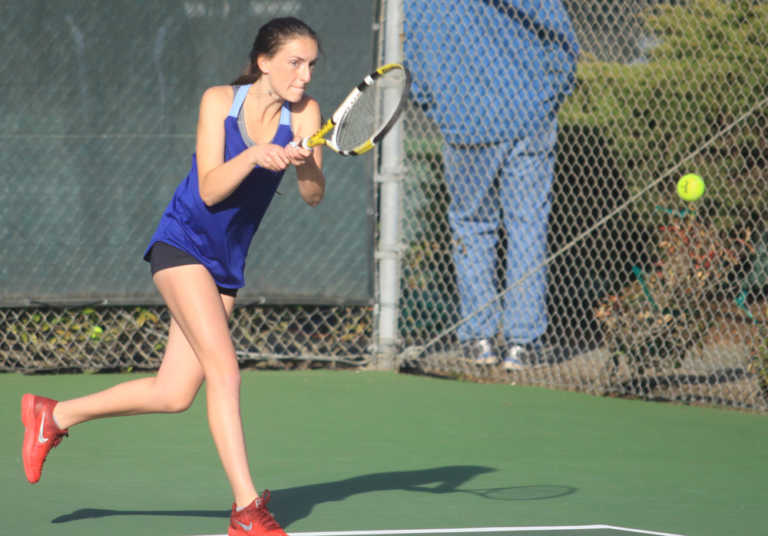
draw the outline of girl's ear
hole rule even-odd
[[[268,58],[262,55],[258,57],[256,62],[259,69],[262,74],[268,74],[269,72],[269,63],[270,63]]]

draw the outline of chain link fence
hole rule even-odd
[[[153,370],[159,366],[167,340],[169,317],[166,307],[157,306],[137,307],[80,307],[10,308],[0,309],[2,332],[0,339],[0,370],[10,372],[26,372]],[[230,323],[239,361],[245,366],[289,369],[362,367],[368,364],[372,337],[371,308],[355,306],[242,306],[235,309]]]
[[[765,228],[768,151],[768,6],[765,2],[610,0],[453,2],[405,0],[405,56],[422,75],[422,98],[406,117],[408,174],[404,186],[404,253],[400,323],[405,366],[431,374],[586,391],[594,393],[702,403],[761,410],[768,409],[766,303],[768,235]],[[466,165],[490,145],[507,145],[506,156],[515,160],[515,140],[535,135],[535,129],[500,109],[492,97],[500,95],[508,106],[544,106],[534,98],[554,87],[553,71],[567,71],[568,28],[559,8],[565,8],[580,49],[575,83],[559,109],[554,176],[548,201],[525,190],[525,180],[514,176],[510,188],[503,183],[515,173],[489,157],[487,167]],[[534,300],[540,273],[546,272],[546,329],[514,341],[515,330],[532,316],[522,302]],[[519,249],[518,243],[531,244],[530,203],[549,204],[545,255]],[[687,172],[702,175],[708,188],[701,199],[687,204],[674,193],[677,179]],[[510,117],[508,138],[470,139],[476,129],[494,131],[493,117]],[[489,269],[480,269],[483,244],[494,249],[493,294],[486,289]],[[450,120],[461,115],[462,99],[475,107],[473,123],[456,126]],[[477,200],[489,172],[493,180],[490,194]],[[473,264],[466,265],[467,248],[474,253]],[[447,76],[431,64],[438,57]],[[480,206],[468,213],[466,204],[477,201]],[[456,130],[466,128],[467,146]],[[523,355],[522,366],[508,358]],[[471,338],[488,338],[484,347]],[[546,180],[532,187],[546,190]],[[521,93],[533,103],[517,99]]]
[[[417,80],[426,72],[413,58],[409,38],[426,47],[454,35],[468,38],[479,21],[485,31],[466,56],[453,49],[451,58],[431,69],[477,75],[477,64],[485,61],[493,80],[459,76],[438,95],[417,94],[404,119],[406,157],[403,163],[398,364],[401,370],[482,381],[527,384],[604,394],[711,404],[763,411],[768,410],[768,344],[766,288],[768,277],[768,231],[765,227],[768,96],[768,7],[765,2],[739,1],[563,0],[568,20],[560,18],[556,1],[518,2],[511,0],[393,0],[403,7],[405,57]],[[467,234],[457,236],[461,220],[450,208],[460,190],[454,189],[456,154],[507,144],[532,132],[493,119],[526,107],[522,99],[555,73],[568,71],[568,53],[553,53],[543,71],[532,61],[524,65],[527,78],[511,102],[472,100],[489,88],[520,85],[520,69],[512,69],[499,50],[529,32],[560,51],[569,25],[580,52],[573,79],[559,105],[551,184],[535,191],[546,194],[545,245],[540,255],[521,249],[501,221],[507,202],[497,202],[499,223],[484,234],[494,251],[493,293],[469,303],[472,285],[459,290],[460,271],[474,266],[457,262],[458,246],[474,246]],[[168,321],[166,309],[155,304],[106,305],[96,299],[91,306],[55,307],[33,303],[0,309],[0,371],[156,369],[162,356]],[[283,305],[254,297],[236,308],[231,326],[241,362],[258,367],[363,367],[376,365],[378,293],[375,287],[370,301],[324,300],[331,305]],[[503,312],[511,302],[524,312],[537,297],[533,287],[544,283],[544,309],[525,337],[516,338]],[[708,186],[702,199],[683,203],[675,193],[676,178],[689,171],[701,175]],[[295,16],[304,17],[302,2],[253,2],[239,7],[265,20],[291,5]],[[224,2],[182,2],[195,17],[220,15]],[[490,353],[478,354],[471,334],[479,324],[491,344]],[[502,360],[516,346],[525,349],[521,367],[507,368]],[[3,205],[3,242],[18,228]],[[436,117],[441,105],[456,120],[463,106],[471,119],[449,122]],[[5,199],[23,174],[21,170],[0,183]],[[373,1],[368,20],[388,11]],[[428,22],[413,14],[418,7],[433,11]],[[516,195],[531,202],[530,192],[518,184]],[[477,320],[484,315],[496,321],[491,328]],[[445,21],[439,34],[424,28]],[[61,241],[68,240],[67,225],[60,225]],[[342,47],[325,44],[328,57]],[[376,234],[366,248],[372,260]],[[153,209],[158,215],[171,190]],[[449,18],[469,8],[471,16]],[[364,191],[360,201],[373,213]],[[496,139],[482,139],[483,132],[493,132]],[[496,185],[504,174],[492,172]],[[66,286],[65,273],[55,286]],[[476,137],[461,140],[464,130]],[[513,271],[523,257],[530,261]],[[339,99],[329,94],[327,106]]]

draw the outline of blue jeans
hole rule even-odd
[[[521,284],[516,282],[546,259],[548,218],[551,204],[550,195],[554,170],[554,152],[557,124],[553,121],[540,132],[499,144],[463,146],[445,145],[443,151],[446,180],[451,199],[448,215],[454,241],[453,252],[462,317],[473,316],[457,330],[460,341],[494,337],[500,330],[507,342],[528,343],[545,332],[547,324],[545,267],[541,267]],[[506,284],[519,285],[495,302],[497,294],[506,290],[498,288],[496,277],[499,225],[504,225],[507,237],[506,266]]]

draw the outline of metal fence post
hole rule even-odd
[[[380,167],[375,180],[380,186],[380,223],[379,239],[376,257],[378,263],[377,332],[375,369],[392,369],[396,366],[395,359],[398,343],[398,325],[400,285],[400,249],[401,183],[403,172],[403,130],[402,123],[398,123],[382,141],[380,152]],[[402,61],[402,48],[401,39],[402,23],[401,2],[397,0],[385,2],[383,62],[388,63],[398,63]],[[398,98],[397,91],[393,95],[385,88],[383,99]]]

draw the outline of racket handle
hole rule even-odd
[[[297,147],[299,146],[305,149],[310,149],[310,147],[308,143],[309,139],[309,137],[304,137],[300,142],[292,141],[288,144],[293,147]]]

